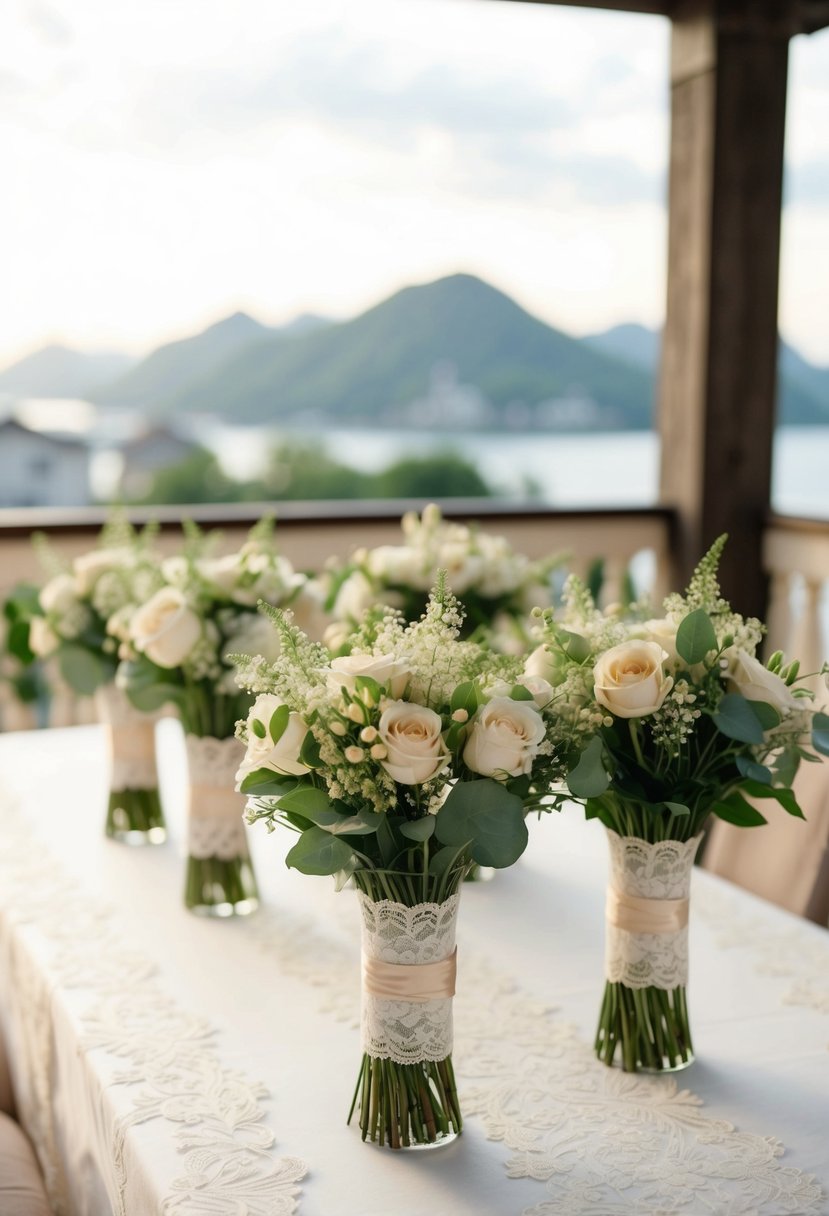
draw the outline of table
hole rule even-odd
[[[829,1212],[829,933],[779,910],[704,872],[695,871],[692,895],[689,1002],[698,1060],[678,1077],[631,1076],[597,1063],[590,1049],[601,994],[606,850],[602,829],[573,808],[532,825],[530,847],[515,868],[464,889],[460,917],[455,1059],[466,1120],[463,1137],[438,1151],[398,1153],[363,1143],[345,1118],[359,1062],[358,919],[353,893],[285,869],[282,840],[258,827],[249,832],[264,904],[253,917],[226,922],[197,919],[182,908],[184,775],[183,744],[177,723],[167,719],[158,728],[161,782],[172,838],[164,845],[134,850],[102,838],[107,779],[103,733],[95,726],[0,736],[0,1016],[11,1051],[22,1120],[38,1149],[55,1209],[70,1216],[238,1216],[519,1216],[604,1216],[610,1213],[812,1214]]]

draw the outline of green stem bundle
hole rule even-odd
[[[396,1149],[433,1145],[462,1131],[462,1122],[451,1056],[441,1061],[402,1065],[389,1059],[378,1059],[364,1052],[347,1123],[351,1122],[355,1109],[359,1105],[359,1123],[362,1138]]]
[[[259,901],[257,884],[249,855],[238,855],[230,859],[222,859],[218,857],[197,858],[191,855],[187,859],[184,902],[187,909],[206,916],[225,917],[235,915],[243,915],[256,909]]]
[[[130,844],[161,843],[166,839],[166,828],[158,788],[112,790],[109,795],[105,831],[109,838]]]
[[[636,989],[619,982],[606,982],[595,1044],[596,1055],[608,1066],[612,1065],[619,1050],[623,1071],[669,1071],[682,1068],[693,1061],[693,1050],[684,985],[666,991],[652,986]]]

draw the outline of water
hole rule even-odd
[[[659,439],[652,431],[580,435],[477,433],[429,433],[383,429],[337,430],[324,433],[295,431],[279,433],[268,429],[215,426],[207,432],[204,439],[219,456],[227,472],[239,478],[256,476],[261,471],[269,450],[282,438],[322,445],[338,461],[369,472],[384,468],[401,456],[424,455],[449,448],[477,466],[490,485],[512,499],[527,499],[527,484],[534,486],[536,502],[565,508],[655,505],[658,499]],[[829,427],[780,429],[776,434],[773,471],[772,506],[779,513],[829,519]]]

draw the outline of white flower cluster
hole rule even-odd
[[[496,641],[503,639],[503,649],[516,653],[526,645],[526,628],[515,629],[534,605],[545,605],[550,603],[549,576],[555,560],[534,562],[514,550],[506,539],[469,526],[445,521],[436,505],[427,506],[420,517],[412,511],[402,517],[403,544],[357,550],[345,568],[330,562],[327,576],[331,611],[335,621],[325,640],[335,650],[347,640],[348,631],[341,623],[354,624],[371,606],[381,603],[401,610],[409,621],[419,617],[429,590],[435,585],[440,571],[445,572],[448,588],[463,598],[469,607],[481,600],[488,629]]]

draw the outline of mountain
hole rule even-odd
[[[268,338],[273,332],[243,312],[237,312],[193,336],[158,347],[124,375],[98,387],[89,397],[94,403],[111,406],[126,406],[154,409],[160,401],[180,392],[195,378],[210,374],[238,351]]]
[[[596,334],[587,336],[580,340],[592,348],[654,373],[658,364],[661,339],[660,332],[636,323],[625,323]]]
[[[135,360],[121,352],[88,353],[54,344],[38,350],[0,371],[0,392],[22,397],[45,398],[84,398],[92,388],[125,372]]]
[[[572,413],[570,428],[650,427],[652,410],[652,378],[642,371],[585,345],[535,318],[497,289],[470,275],[457,274],[423,286],[407,287],[355,318],[289,340],[276,336],[244,349],[164,403],[167,411],[213,412],[247,424],[276,420],[346,423],[394,421],[432,393],[436,369],[449,367],[458,385],[478,391],[489,404],[491,425],[507,425],[511,413],[553,399],[563,399]]]
[[[778,375],[778,410],[780,423],[786,425],[829,425],[829,368],[822,368],[810,363],[790,345],[781,339],[779,350]],[[622,324],[603,332],[583,338],[583,342],[596,349],[623,359],[647,372],[655,381],[657,376],[661,338],[660,332],[637,324]]]

